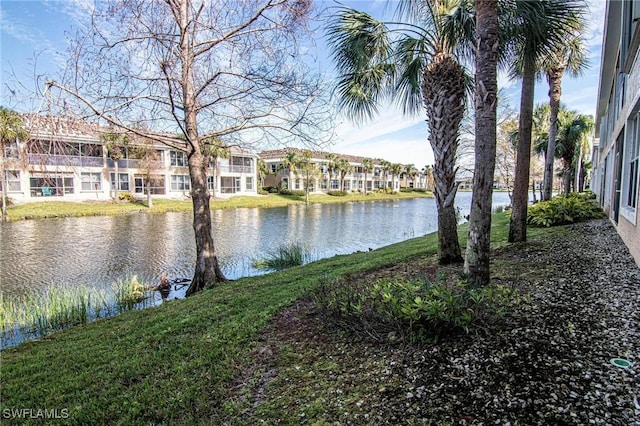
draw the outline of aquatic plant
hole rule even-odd
[[[268,255],[265,259],[258,259],[253,262],[253,266],[258,269],[269,269],[280,270],[304,264],[309,257],[306,249],[299,243],[281,244],[273,254]]]

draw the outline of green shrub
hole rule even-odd
[[[135,196],[132,194],[128,192],[120,192],[118,195],[119,200],[122,201],[135,202]]]
[[[413,192],[425,193],[428,191],[424,188],[413,188]]]
[[[586,220],[600,218],[604,217],[604,213],[595,199],[593,193],[581,193],[574,195],[570,195],[567,199],[562,196],[557,196],[548,201],[541,201],[529,207],[528,211],[527,222],[532,225],[542,227],[547,227],[573,223]]]
[[[507,315],[520,300],[518,292],[511,288],[500,285],[492,285],[480,288],[472,288],[465,280],[459,279],[453,280],[440,277],[433,283],[427,280],[419,281],[384,280],[372,284],[339,280],[324,282],[310,295],[318,310],[329,319],[333,319],[350,329],[358,330],[369,336],[383,340],[400,338],[404,340],[420,341],[463,331],[467,334],[476,327],[485,325],[497,318]]]
[[[280,270],[304,264],[308,257],[307,251],[300,243],[293,243],[289,244],[283,244],[278,247],[274,253],[263,259],[254,260],[253,266],[258,269],[267,269]]]
[[[327,194],[331,196],[341,196],[339,197],[347,196],[347,192],[345,191],[331,190],[333,191],[328,191]]]
[[[414,190],[413,188],[407,187],[401,187],[400,190],[400,192],[409,193],[413,192]]]

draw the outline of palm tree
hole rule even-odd
[[[429,190],[431,180],[433,179],[433,166],[429,165],[426,165],[422,170],[422,172],[425,177],[425,190]]]
[[[263,159],[259,158],[257,161],[257,172],[258,178],[260,182],[261,187],[264,187],[264,180],[265,178],[270,172],[269,168],[267,164]]]
[[[325,155],[325,159],[329,160],[328,161],[327,165],[327,169],[329,176],[329,183],[328,188],[331,189],[331,184],[333,179],[333,175],[335,170],[335,162],[337,158],[336,154],[332,153],[329,153]]]
[[[490,280],[490,240],[493,182],[494,176],[497,138],[497,71],[499,39],[498,4],[497,0],[475,0],[476,18],[476,35],[477,41],[475,87],[475,159],[472,201],[464,266],[464,271],[468,276],[472,285],[480,286],[488,284]]]
[[[354,166],[350,164],[350,162],[345,158],[340,158],[336,160],[334,167],[339,174],[340,180],[340,190],[345,192],[344,182],[346,175],[350,173],[354,170]]]
[[[435,156],[435,191],[438,209],[439,261],[443,264],[462,261],[458,239],[454,202],[457,185],[455,179],[455,160],[459,139],[459,129],[464,113],[468,78],[464,69],[454,57],[461,46],[458,40],[469,40],[468,33],[473,24],[467,0],[433,0],[426,2],[416,1],[400,2],[398,10],[399,23],[383,24],[365,13],[344,7],[329,26],[329,42],[339,74],[337,89],[340,100],[339,105],[355,121],[373,117],[384,100],[390,97],[403,106],[404,114],[417,114],[423,106],[426,113],[429,130],[429,140]],[[401,34],[392,40],[391,33]],[[458,26],[446,24],[462,23]]]
[[[29,134],[23,126],[22,119],[19,114],[3,107],[0,107],[0,175],[2,190],[2,222],[6,221],[7,217],[7,209],[8,176],[5,167],[5,145],[18,139],[23,140],[28,138]]]
[[[530,166],[533,104],[535,77],[543,57],[553,52],[580,28],[586,8],[586,3],[582,0],[514,0],[509,2],[503,13],[508,24],[506,31],[509,38],[508,51],[513,63],[511,70],[513,76],[521,76],[522,81],[517,153],[512,211],[509,234],[509,242],[526,241],[526,225]]]
[[[594,121],[592,116],[580,114],[574,111],[561,111],[559,115],[559,125],[556,152],[563,163],[563,177],[564,195],[566,198],[569,194],[574,175],[578,175],[577,170],[584,166],[581,165],[582,157],[581,153],[584,145],[594,128]]]
[[[392,192],[395,192],[395,176],[398,176],[399,179],[404,169],[403,165],[398,163],[392,163],[390,166],[390,170],[392,182]]]
[[[567,43],[557,46],[557,50],[553,51],[544,60],[542,64],[549,86],[549,128],[547,149],[545,159],[542,199],[547,200],[551,199],[552,191],[556,136],[558,129],[558,114],[560,106],[560,100],[562,92],[561,81],[565,71],[569,71],[570,76],[579,76],[586,68],[588,64],[588,58],[581,27],[574,37]]]
[[[368,193],[367,188],[367,179],[368,173],[369,173],[373,172],[374,168],[373,160],[370,158],[364,158],[362,161],[362,168],[364,172],[364,191],[366,195]]]
[[[381,159],[379,162],[382,169],[382,175],[384,184],[384,188],[386,188],[388,183],[387,178],[388,180],[388,175],[390,171],[391,164],[389,161]]]
[[[230,149],[218,138],[214,138],[205,142],[205,155],[208,155],[209,160],[213,167],[213,188],[212,186],[213,197],[215,198],[217,179],[218,163],[218,159],[228,159],[231,155]]]
[[[297,174],[297,166],[299,159],[297,153],[293,150],[289,150],[282,159],[282,163],[281,167],[283,170],[286,169],[289,171],[288,185],[288,189],[292,189],[291,181],[294,174]]]

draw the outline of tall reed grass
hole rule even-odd
[[[25,340],[30,336],[41,336],[54,331],[89,322],[98,318],[111,316],[117,313],[141,307],[145,307],[151,303],[147,297],[143,283],[136,276],[119,280],[112,285],[111,292],[103,290],[89,288],[85,285],[76,287],[63,286],[54,288],[50,287],[40,293],[30,294],[21,298],[13,299],[8,299],[0,293],[0,330],[3,338],[10,337]]]
[[[258,269],[269,269],[280,270],[295,266],[303,265],[308,259],[309,257],[308,251],[299,243],[290,243],[288,244],[282,244],[277,248],[275,252],[262,259],[255,260],[252,265]]]

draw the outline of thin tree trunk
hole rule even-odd
[[[469,222],[469,227],[464,269],[472,285],[481,286],[490,283],[490,239],[493,185],[495,165],[497,134],[497,85],[498,23],[497,0],[477,0],[475,4],[476,12],[476,35],[478,42],[476,54],[475,129],[475,159],[472,201]]]
[[[536,189],[535,186],[536,182],[534,178],[532,181],[532,189],[533,203],[537,203],[536,193]]]
[[[114,175],[115,173],[114,182],[114,195],[115,201],[119,201],[119,163],[118,165],[119,159],[115,158],[117,159],[113,159],[114,163]]]
[[[528,60],[524,68],[522,84],[517,153],[515,172],[512,213],[509,232],[509,242],[521,242],[526,241],[528,194],[530,171],[531,139],[532,139],[532,123],[535,77],[535,64]]]
[[[196,259],[194,277],[185,295],[189,296],[218,281],[227,281],[219,266],[213,239],[210,203],[210,196],[207,186],[206,170],[208,165],[202,152],[201,142],[198,136],[196,113],[197,109],[192,66],[194,61],[191,45],[188,20],[188,2],[183,2],[179,7],[179,24],[182,37],[181,41],[182,79],[185,135],[189,149],[188,160],[194,218],[193,224],[196,246]]]
[[[573,178],[572,180],[573,175],[571,166],[566,166],[565,169],[563,178],[564,182],[564,198],[568,197],[571,190],[571,185]]]
[[[557,68],[547,73],[547,80],[549,84],[550,114],[549,119],[550,123],[549,134],[549,138],[545,157],[545,161],[543,187],[543,193],[542,200],[550,200],[552,196],[554,162],[556,146],[556,141],[558,125],[558,117],[561,94],[562,94],[561,81],[564,71],[564,67]]]

